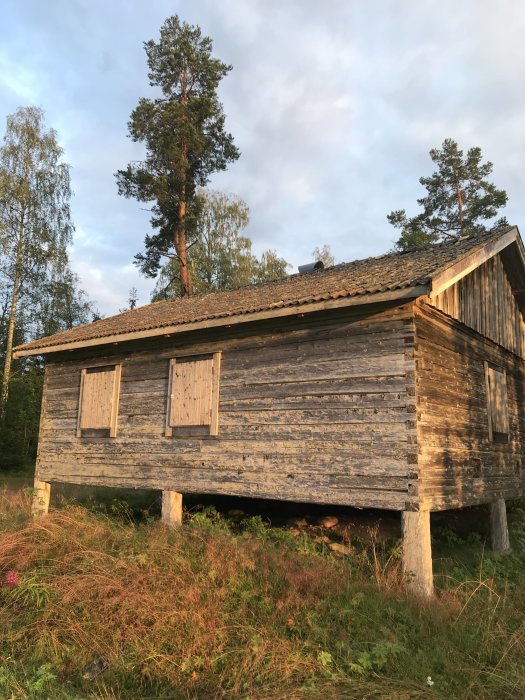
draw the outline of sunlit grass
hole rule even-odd
[[[249,518],[234,529],[212,509],[195,514],[179,531],[168,531],[153,517],[136,524],[127,509],[114,504],[108,513],[66,504],[35,524],[29,518],[30,497],[22,492],[4,492],[0,499],[0,698],[282,698],[525,698],[525,574],[525,515],[517,508],[512,515],[515,555],[502,559],[487,554],[480,538],[467,542],[446,530],[437,543],[438,598],[430,604],[417,603],[405,593],[400,579],[399,542],[380,543],[374,534],[351,557],[335,558],[325,545],[266,526],[260,518]],[[5,576],[14,571],[17,585],[6,585]],[[469,551],[469,565],[461,563],[461,551]]]

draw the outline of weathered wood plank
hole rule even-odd
[[[525,429],[523,412],[524,362],[516,355],[429,306],[418,304],[415,317],[416,327],[415,353],[416,372],[418,455],[420,476],[419,489],[422,506],[437,510],[492,501],[504,497],[520,497],[522,486],[521,470]],[[488,413],[489,409],[485,368],[487,362],[505,370],[508,379],[505,393],[508,397],[508,439],[504,442],[493,442],[488,427]],[[474,286],[485,287],[481,278],[465,279],[458,298],[468,321],[485,324],[474,301]],[[497,323],[494,317],[488,323]]]
[[[245,495],[403,509],[408,500],[408,481],[413,480],[416,457],[415,426],[414,330],[408,306],[329,320],[316,326],[298,321],[271,333],[234,336],[223,330],[220,342],[194,335],[191,344],[160,339],[155,346],[143,344],[130,353],[117,346],[110,354],[99,351],[96,363],[122,363],[118,438],[75,438],[73,430],[78,411],[80,372],[86,362],[75,352],[50,365],[50,384],[47,392],[49,412],[42,426],[42,471],[56,480],[150,486],[169,491],[191,491]],[[170,358],[213,352],[223,350],[218,436],[203,438],[164,437],[164,432]]]
[[[333,481],[321,484],[317,478],[287,480],[280,483],[273,482],[250,481],[242,474],[227,480],[202,481],[199,470],[185,474],[175,474],[168,478],[158,479],[153,475],[143,479],[123,473],[117,480],[93,473],[78,475],[68,472],[51,479],[51,483],[56,482],[149,489],[160,490],[173,490],[185,493],[206,493],[319,503],[347,504],[351,503],[358,507],[368,507],[403,510],[407,493],[403,490],[397,491],[389,488],[385,490],[377,489],[350,489],[345,485],[338,487]]]

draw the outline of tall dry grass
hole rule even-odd
[[[375,541],[351,559],[336,559],[312,543],[269,532],[258,522],[248,523],[242,532],[233,532],[216,516],[197,515],[179,531],[169,531],[157,522],[136,524],[71,504],[34,523],[29,517],[29,496],[5,492],[0,495],[0,577],[10,570],[18,575],[18,585],[0,588],[0,656],[26,668],[48,664],[57,683],[84,697],[127,698],[295,698],[320,697],[421,698],[452,697],[456,698],[525,697],[525,673],[517,661],[525,658],[525,647],[520,609],[510,609],[507,600],[465,582],[462,589],[449,588],[433,606],[419,605],[407,597],[400,584],[398,556]],[[103,657],[105,669],[96,678],[89,668]],[[12,697],[33,697],[29,684],[18,683],[23,693]]]

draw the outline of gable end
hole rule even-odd
[[[430,295],[430,302],[433,306],[521,357],[525,357],[525,325],[518,297],[503,259],[503,254],[499,253],[489,258],[471,272],[437,294]],[[519,267],[516,263],[514,270],[515,274],[514,281],[515,285],[519,284]]]

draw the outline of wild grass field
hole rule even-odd
[[[486,550],[482,517],[472,517],[466,530],[447,524],[434,528],[437,598],[429,604],[413,600],[403,589],[400,570],[400,542],[395,538],[349,538],[351,554],[337,557],[322,539],[267,526],[261,516],[227,519],[212,508],[193,511],[179,531],[169,531],[147,512],[138,519],[122,501],[84,506],[65,500],[45,518],[33,524],[29,516],[30,494],[21,489],[0,491],[0,697],[62,700],[136,698],[187,700],[237,698],[245,700],[322,698],[411,699],[500,699],[525,697],[525,511],[520,503],[510,508],[513,554],[497,558]]]

